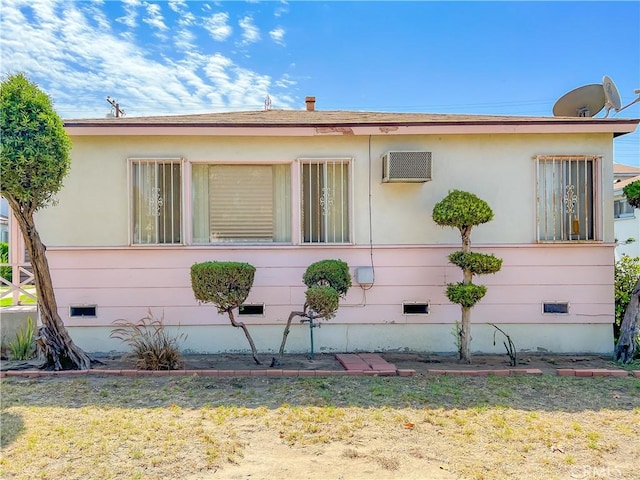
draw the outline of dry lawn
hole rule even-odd
[[[285,478],[350,479],[637,479],[640,454],[640,380],[631,378],[579,378],[546,376],[503,377],[346,377],[304,378],[110,377],[92,376],[2,380],[0,477],[8,479],[280,479]]]

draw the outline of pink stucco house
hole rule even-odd
[[[123,350],[123,345],[108,336],[114,319],[138,320],[149,309],[189,336],[182,347],[193,352],[248,351],[244,336],[210,305],[198,305],[190,288],[189,269],[193,263],[210,260],[231,260],[252,263],[257,269],[254,286],[239,318],[249,326],[260,352],[277,351],[288,314],[304,303],[303,272],[312,261],[335,257],[348,262],[355,280],[336,317],[315,331],[316,351],[397,350],[455,352],[453,326],[460,317],[460,307],[449,302],[444,293],[446,283],[459,281],[460,269],[448,263],[447,255],[460,245],[459,232],[437,226],[431,218],[432,207],[452,189],[471,191],[491,204],[496,218],[472,232],[473,248],[504,258],[502,271],[476,280],[490,289],[472,313],[472,351],[501,351],[501,345],[493,346],[493,322],[510,334],[519,350],[569,352],[608,352],[612,350],[614,240],[613,217],[613,138],[636,130],[639,120],[619,119],[318,111],[310,97],[305,110],[273,110],[176,116],[67,120],[65,124],[73,142],[72,165],[57,205],[40,213],[37,220],[47,251],[61,315],[75,341],[88,352]],[[309,351],[309,327],[293,327],[287,345],[290,352]]]

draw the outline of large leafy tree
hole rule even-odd
[[[623,257],[616,267],[616,323],[620,320],[620,332],[614,353],[615,360],[624,363],[630,363],[635,357],[638,352],[640,340],[640,276],[637,271],[638,267],[637,259]],[[627,199],[629,204],[635,208],[640,208],[640,181],[634,181],[624,187],[623,192]],[[620,319],[621,309],[624,308],[624,316]],[[631,287],[634,283],[635,278],[635,286]]]
[[[42,324],[38,333],[38,347],[45,360],[44,368],[53,370],[74,369],[90,369],[91,361],[87,354],[73,343],[57,311],[57,306],[45,250],[34,221],[34,212],[55,203],[55,195],[62,187],[63,179],[69,171],[71,143],[60,118],[53,109],[51,99],[23,74],[19,73],[6,76],[0,86],[0,157],[2,172],[0,179],[0,192],[7,200],[14,214],[25,241],[32,267],[38,296],[38,305]]]
[[[493,212],[489,205],[483,200],[471,193],[458,190],[453,190],[442,200],[434,206],[432,217],[437,224],[456,228],[460,231],[462,243],[462,249],[449,255],[449,261],[462,269],[463,275],[463,282],[447,285],[446,295],[451,302],[460,304],[462,313],[459,331],[459,354],[460,360],[466,363],[471,363],[470,343],[471,339],[470,330],[470,320],[471,308],[486,294],[486,287],[482,285],[477,285],[472,282],[473,276],[477,274],[491,274],[501,270],[502,260],[492,255],[471,252],[470,234],[473,226],[489,222],[493,219]]]

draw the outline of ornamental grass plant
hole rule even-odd
[[[164,313],[160,319],[154,317],[152,312],[148,309],[148,315],[135,322],[119,319],[114,322],[115,327],[109,336],[120,340],[132,348],[130,355],[136,358],[136,368],[143,370],[175,370],[181,368],[183,363],[178,343],[186,338],[186,334],[182,333],[173,336],[168,333],[164,325]]]

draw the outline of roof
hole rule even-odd
[[[264,110],[183,115],[86,119],[71,119],[64,122],[70,133],[81,135],[96,134],[149,134],[152,129],[157,134],[184,134],[177,130],[213,134],[274,134],[275,129],[287,129],[291,135],[291,129],[304,129],[307,133],[296,134],[340,134],[344,135],[406,133],[523,133],[544,130],[553,133],[576,132],[605,132],[617,135],[633,132],[640,121],[636,119],[573,117],[542,117],[451,114],[405,113],[347,111]]]
[[[614,163],[613,166],[614,170],[614,175],[626,176],[631,175],[640,175],[640,167],[636,167],[622,164],[618,164]]]
[[[614,182],[614,190],[616,191],[620,191],[627,185],[636,181],[640,181],[640,175],[638,175],[633,177],[624,179],[625,180],[621,180]]]
[[[383,125],[443,123],[519,123],[523,122],[564,123],[625,123],[631,121],[637,124],[639,120],[619,119],[598,119],[591,117],[545,117],[481,115],[373,112],[347,111],[266,110],[250,111],[161,116],[131,117],[66,120],[64,124],[69,126],[82,125],[170,125],[174,126],[186,125],[289,126],[346,125],[350,126],[363,125]]]

